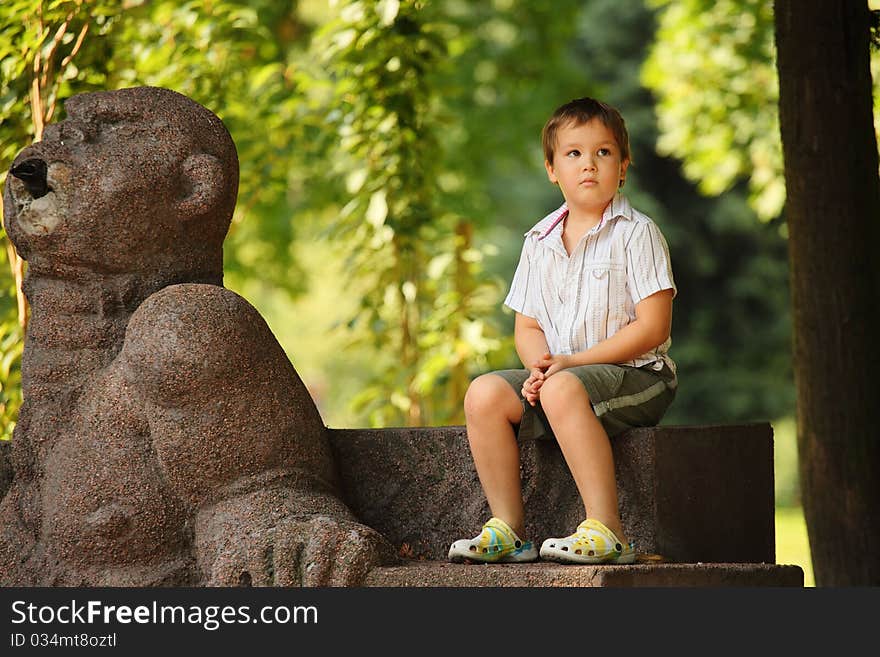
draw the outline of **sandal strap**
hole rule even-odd
[[[496,552],[517,549],[518,545],[522,545],[523,542],[509,525],[499,518],[492,516],[483,526],[480,536],[475,539],[484,547]]]
[[[585,552],[589,551],[598,555],[608,554],[613,552],[620,553],[624,552],[624,546],[610,529],[598,520],[588,518],[579,524],[575,532],[569,536],[558,540],[559,544],[567,546],[573,552],[580,550]]]
[[[454,542],[450,548],[449,557],[452,561],[461,560],[466,560],[488,562],[519,562],[534,561],[538,556],[538,552],[530,541],[523,541],[510,526],[499,518],[493,517],[483,525],[480,534],[471,539],[461,539]]]
[[[514,552],[530,544],[525,541],[521,540],[513,529],[502,520],[496,517],[492,517],[484,524],[480,533],[468,542],[472,550],[484,555],[496,555],[500,557]]]
[[[578,527],[579,530],[582,527],[592,530],[601,534],[613,544],[622,543],[617,537],[616,534],[600,521],[596,519],[592,519],[588,518],[581,523]]]

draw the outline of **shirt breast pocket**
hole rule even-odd
[[[625,264],[609,262],[595,262],[588,264],[586,268],[589,270],[592,278],[598,280],[611,280],[618,279],[625,274]]]
[[[594,312],[615,311],[617,306],[624,303],[626,287],[626,269],[624,263],[606,262],[592,262],[587,265],[586,281],[589,292],[589,304]]]

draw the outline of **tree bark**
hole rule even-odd
[[[794,368],[797,391],[798,441],[802,495],[817,586],[880,586],[880,418],[874,413],[880,409],[880,253],[880,182],[876,139],[873,126],[869,41],[869,11],[865,0],[776,0],[775,13],[780,120],[785,167],[794,340]]]

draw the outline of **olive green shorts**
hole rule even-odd
[[[674,397],[677,383],[675,374],[665,364],[662,370],[656,371],[647,366],[638,368],[608,364],[599,364],[574,367],[566,370],[579,378],[587,392],[594,411],[610,437],[635,427],[652,426],[658,424]],[[505,379],[513,388],[523,404],[524,412],[517,433],[518,440],[522,441],[542,438],[553,439],[552,429],[539,402],[533,407],[522,396],[522,387],[530,372],[523,368],[490,372]]]

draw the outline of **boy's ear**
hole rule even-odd
[[[558,179],[554,171],[553,165],[549,161],[545,159],[544,164],[546,170],[548,175],[548,178],[553,185],[558,184]]]
[[[630,163],[630,159],[625,159],[627,160],[622,161],[621,166],[619,184],[619,188],[622,188],[624,186],[626,178],[626,172]]]
[[[188,157],[182,166],[182,174],[185,193],[182,199],[178,202],[177,207],[180,218],[184,221],[202,216],[211,212],[222,195],[222,187],[224,179],[222,166],[219,160],[210,154],[198,154]]]

